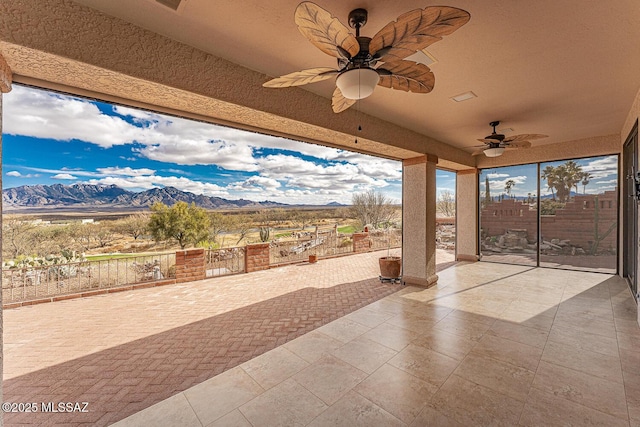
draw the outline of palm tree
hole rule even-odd
[[[582,173],[581,182],[583,186],[583,194],[586,194],[586,185],[588,185],[590,181],[590,179],[594,176],[588,172],[584,172]]]
[[[511,195],[511,191],[514,186],[515,188],[515,181],[510,179],[511,180],[506,181],[505,186],[505,190],[509,196]]]
[[[548,164],[543,170],[541,176],[542,179],[546,180],[548,188],[552,191],[552,198],[555,202],[556,198],[555,195],[554,190],[556,183],[557,177],[556,168]]]
[[[583,178],[583,174],[582,167],[573,160],[570,160],[564,163],[565,171],[565,182],[567,186],[568,194],[568,200],[570,197],[571,189],[575,187],[576,193],[577,195],[578,191],[578,185]]]

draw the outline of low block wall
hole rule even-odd
[[[181,283],[206,279],[205,262],[205,253],[204,249],[194,249],[192,250],[180,251],[176,252],[175,276],[176,283]]]
[[[372,246],[369,237],[369,233],[365,232],[363,233],[355,233],[352,235],[353,243],[353,249],[354,253],[366,252],[370,250]]]
[[[595,240],[596,218],[598,222],[598,234],[602,236],[612,224],[616,224],[618,218],[617,191],[607,191],[597,196],[593,195],[577,195],[562,208],[557,209],[555,215],[541,215],[541,232],[543,239],[549,241],[553,239],[568,240],[573,244],[589,249]],[[527,230],[527,239],[531,242],[537,241],[537,210],[522,201],[509,199],[501,201],[488,203],[481,211],[481,227],[487,235],[494,236],[503,234],[510,229]],[[611,233],[599,243],[600,248],[616,248],[617,233]]]
[[[245,266],[245,271],[247,273],[269,269],[270,265],[269,243],[262,243],[258,244],[246,245]]]

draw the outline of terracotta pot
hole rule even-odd
[[[317,255],[309,255],[309,263],[316,263],[317,261]]]
[[[381,277],[386,278],[399,278],[401,269],[401,257],[388,256],[390,257],[383,257],[379,258],[379,263],[380,267]]]

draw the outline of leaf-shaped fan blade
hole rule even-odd
[[[410,61],[401,61],[389,62],[380,67],[380,80],[378,85],[389,88],[417,93],[428,93],[433,89],[435,82],[435,76],[426,65]],[[389,76],[385,71],[391,72]]]
[[[531,147],[531,143],[528,141],[514,141],[507,143],[506,148],[524,148],[526,149]]]
[[[521,134],[519,135],[511,136],[504,139],[504,142],[510,142],[525,141],[538,139],[547,138],[548,136],[549,135],[535,134]]]
[[[482,154],[483,154],[484,150],[484,149],[480,150],[477,150],[472,153],[472,156],[476,156]]]
[[[442,39],[443,36],[451,34],[469,21],[470,15],[467,11],[457,8],[442,6],[434,6],[408,12],[398,17],[397,21],[392,21],[380,30],[371,40],[369,49],[372,55],[384,48],[388,48],[379,56],[379,60],[384,62],[400,60]]]
[[[501,143],[501,141],[496,139],[486,138],[482,139],[477,139],[478,141],[483,142],[486,144],[496,144]]]
[[[335,113],[339,113],[347,109],[354,104],[356,100],[345,98],[339,88],[335,88],[332,98],[332,108]]]
[[[338,71],[334,69],[325,67],[321,67],[317,68],[309,69],[288,74],[271,80],[263,84],[264,87],[278,88],[296,86],[322,81],[330,78],[338,73]]]
[[[360,49],[357,39],[350,33],[349,29],[327,11],[312,2],[303,2],[296,8],[295,15],[295,21],[301,33],[317,47],[322,51],[329,55],[339,58],[344,57],[344,53],[337,48],[338,46],[351,55],[351,57],[357,55]]]

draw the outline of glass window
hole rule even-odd
[[[487,169],[480,172],[480,248],[482,260],[525,265],[537,265],[538,247],[537,190],[538,186],[537,171],[537,164]]]
[[[617,265],[618,181],[618,156],[613,156],[597,157],[545,163],[540,164],[540,188],[541,192],[540,209],[541,216],[540,227],[541,240],[540,249],[540,266],[615,273]]]
[[[618,156],[614,155],[540,163],[538,179],[538,164],[533,164],[482,170],[480,174],[480,250],[482,260],[516,264],[613,273],[617,272],[618,204]]]

